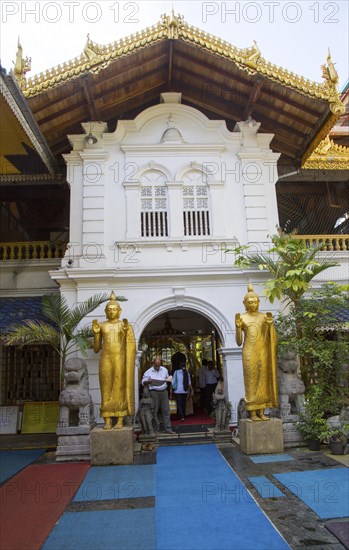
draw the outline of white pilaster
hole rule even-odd
[[[168,191],[168,202],[169,224],[169,236],[172,238],[182,238],[184,234],[183,225],[183,217],[181,213],[183,209],[183,201],[182,192],[183,184],[182,180],[177,182],[168,182],[166,183]]]
[[[125,190],[126,200],[126,240],[138,241],[140,238],[140,228],[141,224],[140,213],[140,200],[139,195],[140,183],[134,181],[130,182],[124,181],[123,184]]]
[[[241,177],[245,207],[245,221],[247,233],[247,242],[260,243],[266,242],[268,235],[275,232],[275,228],[278,219],[276,199],[271,195],[275,195],[274,183],[275,184],[273,164],[277,162],[279,155],[272,153],[269,147],[273,136],[272,134],[258,134],[260,124],[250,118],[246,121],[237,123],[242,135],[242,141],[240,151],[237,153],[241,163]]]
[[[95,263],[100,262],[105,256],[105,219],[106,215],[105,210],[105,162],[108,157],[108,153],[103,149],[94,148],[85,150],[79,154],[83,162],[83,208],[82,231],[82,247],[83,261],[89,263]]]
[[[235,424],[237,421],[237,408],[240,400],[245,395],[243,378],[242,357],[242,350],[239,348],[222,348],[218,350],[223,360],[224,377],[225,383],[225,391],[227,399],[232,403],[232,415],[231,422]]]

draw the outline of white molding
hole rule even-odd
[[[214,144],[195,144],[183,143],[177,144],[159,143],[148,145],[121,145],[121,150],[125,152],[129,156],[148,156],[150,152],[160,156],[167,156],[171,153],[181,153],[182,156],[190,156],[194,153],[198,156],[202,156],[206,158],[208,153],[209,155],[215,154],[217,155],[223,152],[225,148],[224,144],[220,145]]]
[[[224,332],[223,327],[227,327],[231,324],[227,318],[213,305],[206,301],[183,293],[182,295],[182,305],[177,306],[177,299],[175,295],[155,302],[149,306],[138,315],[134,322],[139,329],[139,338],[147,326],[152,320],[163,313],[177,309],[178,307],[199,313],[214,324],[219,334],[223,344],[227,338],[227,334]]]

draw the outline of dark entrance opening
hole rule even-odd
[[[187,412],[185,424],[213,423],[213,419],[203,412],[200,405],[199,371],[203,360],[211,361],[222,375],[221,357],[217,350],[221,347],[221,341],[219,333],[214,324],[203,315],[187,309],[179,309],[165,312],[152,320],[144,330],[140,338],[139,347],[142,352],[140,374],[140,382],[145,371],[150,367],[155,356],[161,356],[163,365],[172,373],[171,357],[177,352],[181,352],[185,354],[187,361],[187,368],[190,375],[194,392],[193,399],[193,414],[189,414],[190,408]],[[176,416],[172,417],[172,422],[176,425]]]

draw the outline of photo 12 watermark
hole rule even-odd
[[[212,20],[222,23],[246,23],[250,24],[265,23],[271,23],[271,24],[283,22],[291,24],[295,24],[306,18],[307,22],[320,23],[335,24],[339,23],[340,13],[340,2],[312,2],[307,0],[302,2],[284,1],[265,1],[259,2],[255,1],[217,2],[202,2],[202,22],[206,23]]]
[[[10,22],[25,23],[35,23],[39,24],[47,23],[52,24],[60,22],[67,24],[79,23],[83,22],[91,24],[101,23],[104,21],[111,21],[116,24],[138,24],[140,21],[139,15],[140,9],[140,4],[132,1],[127,2],[89,1],[73,1],[5,1],[0,4],[1,14],[1,22],[5,24]]]

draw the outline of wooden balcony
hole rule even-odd
[[[63,258],[67,245],[66,243],[58,243],[47,241],[33,241],[29,242],[0,242],[0,261],[32,260],[55,259]]]
[[[294,235],[294,238],[305,241],[308,246],[322,244],[323,247],[322,250],[327,251],[349,251],[349,235]]]

